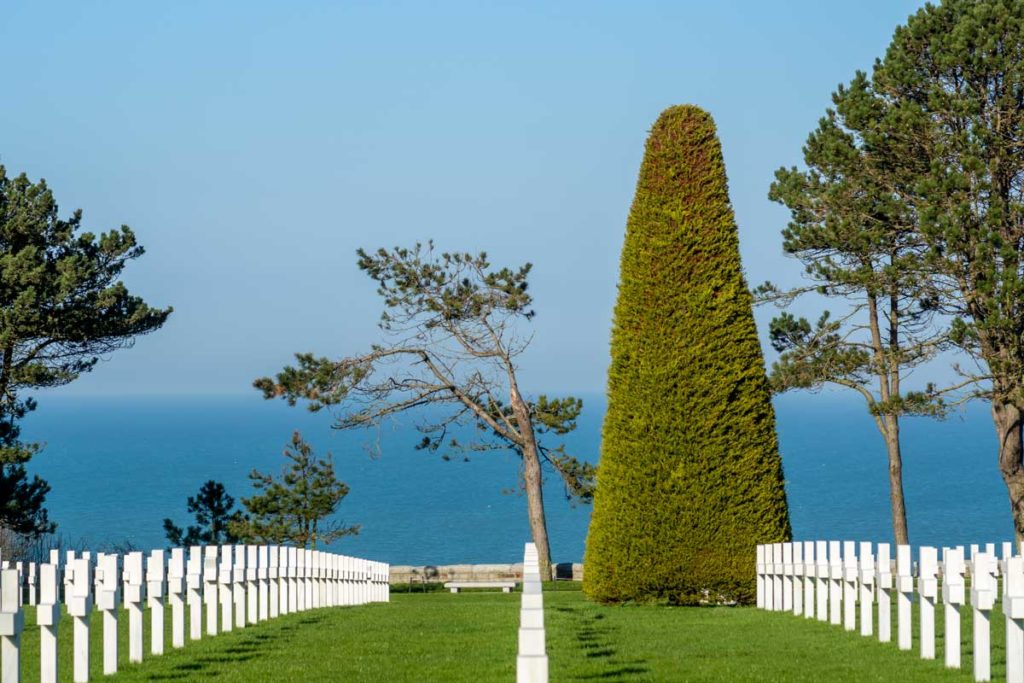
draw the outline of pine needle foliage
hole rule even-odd
[[[128,225],[100,234],[84,231],[82,210],[75,210],[68,219],[62,219],[53,193],[44,179],[34,183],[23,173],[11,178],[0,164],[0,528],[35,539],[56,529],[44,505],[50,484],[27,471],[26,464],[43,446],[21,440],[21,421],[36,408],[36,401],[27,392],[63,386],[92,371],[99,361],[118,350],[132,346],[136,338],[161,328],[173,309],[156,309],[129,291],[121,278],[126,265],[145,254]]]
[[[622,252],[619,289],[612,332],[608,398],[594,506],[586,549],[584,589],[589,598],[600,602],[653,601],[682,604],[752,600],[755,582],[754,551],[756,543],[781,541],[790,538],[788,511],[769,389],[752,312],[752,299],[740,266],[737,229],[729,200],[723,159],[713,119],[701,109],[684,104],[663,111],[649,135]]]
[[[186,547],[196,545],[218,545],[237,542],[240,538],[231,530],[232,523],[241,520],[241,511],[235,508],[235,499],[227,493],[224,485],[214,480],[208,480],[200,488],[196,496],[189,496],[187,500],[187,509],[197,523],[184,529],[178,526],[169,518],[163,519],[163,528],[170,547]]]
[[[343,537],[359,534],[359,525],[347,526],[332,518],[349,491],[348,485],[337,478],[331,453],[324,458],[317,458],[311,446],[297,430],[282,453],[287,462],[279,478],[253,469],[249,476],[257,494],[242,500],[248,513],[230,521],[229,529],[245,543],[290,543],[299,547],[317,549],[318,543],[329,544]]]

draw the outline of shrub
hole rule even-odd
[[[752,299],[741,269],[736,225],[729,199],[721,149],[712,117],[695,106],[675,106],[662,113],[648,137],[621,258],[620,282],[612,333],[608,396],[596,495],[585,555],[584,592],[599,602],[662,601],[677,604],[752,600],[755,581],[754,544],[789,539],[790,525],[770,394],[752,311]]]

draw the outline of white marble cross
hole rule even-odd
[[[281,592],[284,588],[284,582],[281,578],[280,567],[280,546],[273,545],[268,547],[268,612],[269,618],[275,618],[283,613],[280,608],[286,604],[286,599],[281,597]]]
[[[270,547],[263,545],[258,547],[258,620],[263,621],[270,618],[270,598],[271,600],[270,583],[271,579],[269,569]],[[276,594],[272,597],[276,598]]]
[[[912,573],[911,550],[910,545],[897,545],[897,572],[896,576],[897,606],[898,646],[900,650],[910,650],[912,646],[912,597],[914,590],[914,582]]]
[[[234,623],[239,628],[243,628],[247,625],[246,610],[247,606],[246,587],[246,568],[247,554],[245,545],[234,545],[234,559],[232,579],[232,591],[234,606]]]
[[[815,545],[813,541],[807,541],[803,543],[804,549],[804,614],[805,618],[814,618],[815,614],[815,578],[816,574],[815,555]]]
[[[1006,683],[1024,683],[1024,558],[1010,556],[1004,562],[1005,588],[1004,611],[1006,622]]]
[[[221,631],[228,632],[233,630],[233,598],[232,583],[233,579],[232,562],[233,557],[232,546],[225,545],[220,547],[219,553],[218,592],[220,600]]]
[[[89,679],[89,621],[93,605],[92,594],[92,566],[88,559],[72,559],[67,562],[65,573],[67,596],[66,602],[68,612],[74,619],[73,650],[73,678],[76,683],[86,683]]]
[[[804,576],[803,549],[805,545],[801,542],[795,542],[791,543],[793,564],[792,569],[793,582],[792,605],[793,614],[800,617],[803,613]]]
[[[782,600],[781,609],[784,611],[792,611],[793,591],[794,587],[792,569],[793,571],[792,546],[790,543],[781,543],[782,560],[782,565],[781,569],[782,581]]]
[[[102,612],[103,634],[103,667],[104,675],[111,675],[117,672],[118,666],[118,616],[121,600],[121,592],[120,559],[118,555],[101,553],[97,557],[97,564],[95,574],[96,598],[96,607]]]
[[[920,651],[921,659],[935,659],[935,605],[938,594],[938,553],[935,547],[922,546],[919,550],[919,571],[918,584],[920,619],[919,627]]]
[[[780,611],[784,609],[783,573],[784,569],[781,543],[775,543],[771,545],[772,551],[772,583],[773,593],[771,601],[772,609],[776,611]]]
[[[24,628],[24,613],[21,607],[21,590],[19,570],[15,568],[9,569],[0,569],[0,682],[5,683],[20,683],[20,657],[21,635]]]
[[[153,549],[147,559],[146,566],[147,603],[150,608],[151,624],[151,653],[155,655],[162,655],[164,651],[165,637],[165,626],[164,585],[166,576],[165,563],[165,551],[161,549]]]
[[[185,552],[184,548],[172,548],[170,554],[170,558],[168,563],[167,582],[168,601],[171,608],[171,639],[173,648],[182,648],[185,644],[185,579],[186,575]]]
[[[973,617],[973,653],[975,681],[989,681],[991,677],[991,642],[989,614],[994,607],[998,591],[996,575],[996,558],[992,554],[985,552],[977,552],[972,555],[971,578],[971,601]]]
[[[288,547],[280,546],[278,553],[278,561],[280,581],[279,592],[280,603],[279,608],[279,614],[287,614],[291,612],[292,599],[290,594],[291,592],[291,583],[289,562],[290,556]]]
[[[58,626],[61,614],[58,564],[48,563],[40,566],[40,591],[36,622],[40,627],[40,683],[57,683],[58,671]]]
[[[816,541],[817,576],[816,588],[817,596],[817,607],[816,611],[817,619],[821,621],[828,621],[829,585],[830,567],[828,557],[828,543],[825,541]]]
[[[144,630],[143,619],[144,561],[143,552],[131,552],[126,555],[124,560],[123,579],[124,601],[129,615],[129,662],[139,662],[143,661],[144,643]]]
[[[247,602],[246,607],[246,624],[255,624],[259,620],[258,581],[258,573],[259,569],[258,560],[258,554],[259,548],[254,545],[245,545],[246,561],[245,590]]]
[[[878,552],[876,578],[878,609],[878,636],[880,642],[891,642],[891,628],[892,616],[891,611],[892,593],[895,586],[891,563],[890,548],[889,543],[878,543]]]
[[[875,568],[871,542],[861,542],[859,551],[860,605],[860,632],[862,636],[871,636],[873,627],[873,604],[875,577]]]
[[[203,580],[203,597],[206,608],[206,631],[209,636],[217,635],[219,619],[218,610],[218,580],[219,576],[218,559],[218,546],[204,546]]]
[[[944,642],[945,666],[958,669],[961,665],[961,606],[965,603],[964,560],[962,547],[944,549],[944,558],[942,592],[942,596],[944,607]]]
[[[766,608],[765,591],[765,571],[766,567],[765,554],[765,545],[759,543],[756,547],[756,604],[757,608],[762,609]]]
[[[298,549],[294,547],[287,547],[288,559],[288,613],[298,612],[300,608],[299,558]]]
[[[843,566],[841,554],[841,541],[829,541],[829,548],[829,622],[834,625],[842,624],[842,592]]]
[[[517,661],[517,683],[548,683],[548,658],[546,652],[546,641],[540,576],[536,556],[537,552],[534,544],[526,543],[524,555],[523,588],[520,616],[519,642]],[[369,566],[368,574],[372,573]]]
[[[853,632],[856,628],[856,605],[858,589],[857,583],[858,579],[858,563],[856,555],[856,542],[846,540],[843,544],[843,602],[844,612],[843,622],[845,630]]]
[[[186,567],[186,578],[187,602],[189,609],[189,640],[199,640],[202,636],[203,564],[203,546],[190,546]]]
[[[312,579],[311,552],[307,549],[299,548],[299,565],[301,568],[300,579],[301,577],[300,609],[307,610],[312,607]]]

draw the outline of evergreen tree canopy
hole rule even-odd
[[[282,472],[280,479],[254,470],[249,476],[258,494],[242,500],[249,514],[232,522],[232,530],[246,542],[269,543],[290,543],[303,547],[316,548],[318,542],[330,543],[344,536],[358,534],[359,526],[346,526],[331,519],[350,488],[337,478],[330,453],[326,458],[316,458],[311,447],[296,430],[282,455],[290,461]]]
[[[126,264],[144,253],[128,226],[98,236],[81,230],[82,212],[78,210],[67,221],[59,217],[57,203],[44,180],[33,183],[23,174],[11,179],[0,165],[0,525],[26,533],[44,533],[53,529],[42,506],[49,487],[43,480],[26,475],[24,465],[40,447],[20,441],[20,420],[37,406],[24,391],[63,385],[92,370],[101,356],[131,345],[136,337],[160,328],[172,309],[155,309],[131,294],[119,279]]]
[[[662,113],[650,133],[626,232],[613,325],[606,414],[593,515],[586,547],[584,591],[597,601],[660,600],[681,604],[728,600],[748,601],[754,596],[754,545],[788,539],[790,528],[769,388],[738,252],[738,236],[729,199],[722,155],[712,117],[695,106],[675,106]]]
[[[959,366],[962,387],[971,387],[966,397],[989,398],[997,437],[999,466],[1008,491],[1018,539],[1024,538],[1024,256],[1024,60],[1024,3],[1020,0],[945,0],[922,7],[897,29],[887,50],[869,75],[860,73],[836,95],[850,135],[876,159],[877,183],[911,210],[915,240],[921,243],[920,268],[929,275],[930,295],[921,301],[951,322],[948,340],[977,362],[976,368]]]
[[[163,525],[170,546],[181,547],[196,545],[217,545],[234,543],[240,539],[231,528],[231,521],[240,519],[241,512],[234,509],[235,502],[233,497],[228,494],[223,484],[209,479],[201,487],[197,495],[187,498],[187,511],[194,516],[196,524],[188,526],[186,530],[175,525],[171,519],[165,517]]]
[[[783,233],[783,250],[803,262],[807,285],[783,292],[768,282],[757,289],[761,299],[784,307],[808,292],[842,306],[835,315],[826,309],[815,324],[786,312],[771,321],[771,342],[780,355],[769,373],[773,389],[780,392],[795,389],[817,390],[826,383],[851,389],[862,395],[887,448],[894,541],[899,544],[909,543],[902,474],[901,418],[908,415],[944,415],[948,407],[943,396],[957,387],[907,383],[912,369],[933,359],[948,346],[947,328],[937,322],[932,276],[924,266],[925,245],[917,231],[917,215],[896,189],[901,181],[894,173],[893,151],[887,140],[866,140],[852,132],[848,120],[858,121],[862,116],[858,99],[842,86],[833,96],[834,108],[828,110],[803,147],[806,169],[779,168],[768,197],[789,207],[792,218]]]

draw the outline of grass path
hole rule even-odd
[[[284,617],[189,644],[134,666],[127,663],[126,618],[121,618],[121,674],[108,680],[101,677],[100,628],[94,626],[92,635],[94,680],[335,681],[365,681],[369,682],[514,681],[519,595],[473,592],[455,595],[440,593],[392,595],[392,602],[353,608],[316,610]],[[601,607],[585,602],[577,589],[545,592],[551,681],[970,681],[970,643],[965,641],[963,671],[946,671],[942,664],[941,622],[938,626],[937,661],[921,661],[916,651],[906,652],[834,626],[789,615],[742,608]],[[24,636],[23,673],[25,681],[38,680],[38,628],[29,625]],[[1003,679],[1002,657],[1003,619],[992,614],[993,680]],[[62,680],[70,680],[70,618],[62,619]],[[965,616],[962,633],[969,640],[969,617]]]
[[[770,613],[750,608],[683,608],[630,606],[607,608],[593,605],[568,592],[549,595],[546,606],[552,681],[614,680],[618,681],[973,681],[969,668],[958,671],[946,670],[942,664],[943,642],[937,641],[937,661],[921,661],[917,649],[901,653],[893,643],[883,644],[835,626],[786,614]],[[1002,650],[993,653],[993,681],[1003,677]],[[1002,617],[993,617],[993,640],[1002,645]],[[971,657],[964,657],[964,667],[972,667]],[[961,634],[971,637],[966,625]]]

